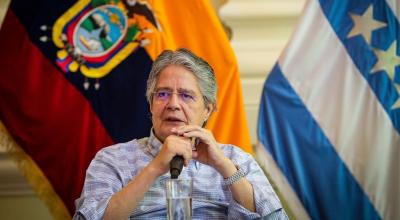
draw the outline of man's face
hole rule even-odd
[[[165,138],[172,134],[171,129],[186,125],[197,125],[201,126],[211,113],[212,109],[212,105],[205,106],[203,98],[198,86],[195,76],[187,69],[181,66],[173,65],[169,65],[161,71],[156,84],[150,108],[152,115],[152,121],[155,134],[162,142],[166,139]]]

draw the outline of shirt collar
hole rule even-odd
[[[155,136],[153,128],[152,127],[148,141],[148,145],[147,143],[150,153],[155,157],[157,155],[161,148],[162,144],[160,140]]]

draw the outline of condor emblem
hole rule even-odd
[[[61,16],[57,20],[53,26],[52,37],[53,42],[59,49],[57,53],[57,65],[66,73],[75,72],[79,72],[85,76],[84,88],[88,90],[89,86],[88,78],[96,79],[95,89],[99,89],[98,79],[106,75],[138,47],[151,43],[145,36],[152,33],[154,29],[158,30],[159,25],[149,6],[145,3],[133,0],[80,0]]]

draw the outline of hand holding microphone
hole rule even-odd
[[[177,155],[173,157],[170,163],[170,174],[172,179],[177,179],[181,172],[183,168],[184,163],[184,159],[182,156],[178,155]],[[198,143],[198,139],[194,138],[191,138],[190,140],[192,147],[193,150],[195,150],[195,148]]]
[[[161,148],[159,152],[151,163],[158,176],[160,176],[172,170],[173,177],[178,177],[184,165],[188,165],[190,160],[192,159],[192,146],[190,138],[180,136],[176,135],[169,135],[164,141]]]

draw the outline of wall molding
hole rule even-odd
[[[35,195],[35,194],[31,186],[27,182],[18,169],[16,165],[12,160],[7,154],[4,148],[0,145],[0,197],[21,196],[31,196]]]

